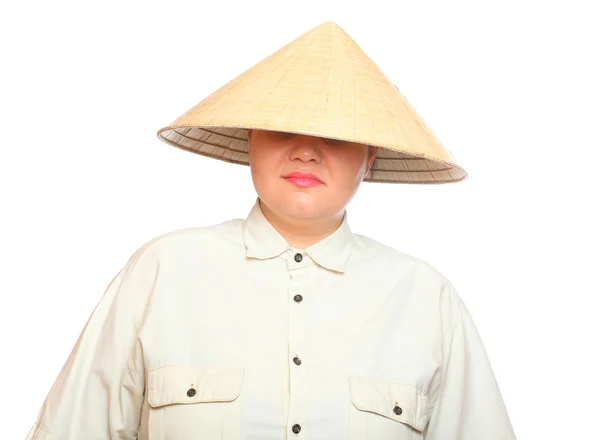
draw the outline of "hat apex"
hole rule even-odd
[[[380,147],[373,165],[363,180],[374,182],[399,183],[448,183],[463,180],[468,176],[465,170],[457,164],[450,152],[444,148],[433,133],[399,90],[346,32],[335,21],[327,20],[298,37],[245,71],[218,89],[157,133],[160,140],[179,148],[224,161],[248,165],[247,129],[273,130],[346,140]]]

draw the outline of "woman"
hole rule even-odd
[[[447,278],[427,263],[351,231],[346,208],[362,181],[406,183],[452,183],[467,177],[398,91],[346,33],[329,21],[306,33],[234,79],[157,134],[166,143],[213,158],[249,165],[258,197],[247,218],[228,220],[220,224],[176,230],[153,238],[139,248],[110,283],[46,399],[27,440],[86,440],[90,439],[191,440],[351,439],[504,440],[516,438],[481,340],[466,307]]]

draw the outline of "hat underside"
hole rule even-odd
[[[466,172],[457,166],[430,158],[416,155],[381,146],[370,170],[365,176],[363,181],[385,183],[396,183],[437,184],[458,182],[466,178]],[[248,129],[244,127],[200,127],[166,127],[157,134],[165,142],[178,148],[198,154],[227,162],[248,165],[247,139]]]

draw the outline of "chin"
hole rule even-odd
[[[282,209],[285,210],[286,214],[298,218],[311,218],[320,216],[322,209],[322,203],[321,203],[313,197],[306,194],[295,194],[287,198],[287,202],[282,203]]]
[[[263,202],[267,204],[271,210],[277,214],[295,218],[300,218],[309,219],[324,216],[331,206],[328,207],[327,197],[323,194],[316,194],[309,191],[297,190],[290,191],[286,189],[285,191],[267,191],[261,192]]]

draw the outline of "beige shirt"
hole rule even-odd
[[[482,341],[465,306],[449,280],[428,263],[350,231],[347,211],[342,224],[333,234],[304,250],[292,248],[264,217],[257,200],[247,219],[232,219],[217,225],[179,229],[154,238],[139,248],[110,283],[45,400],[27,440],[269,440],[292,439],[329,440],[509,440],[516,439]]]

